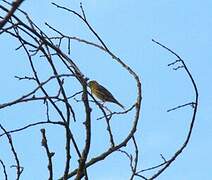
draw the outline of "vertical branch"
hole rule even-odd
[[[3,131],[5,133],[10,145],[12,153],[13,153],[15,161],[16,161],[16,167],[15,165],[17,172],[17,176],[16,180],[19,180],[20,178],[20,176],[22,172],[18,156],[12,141],[12,139],[10,135],[0,123],[0,127]]]
[[[48,145],[46,136],[45,131],[45,129],[42,129],[40,130],[42,134],[42,141],[41,143],[44,148],[45,148],[48,159],[48,164],[49,176],[48,180],[53,180],[53,170],[52,161],[52,157],[53,157],[55,153],[54,152],[50,152]]]
[[[91,139],[91,118],[90,113],[91,115],[91,109],[89,105],[88,96],[87,87],[87,83],[84,81],[82,81],[83,91],[82,97],[85,109],[86,117],[85,123],[86,135],[85,145],[83,150],[81,158],[79,160],[79,164],[76,177],[76,180],[80,180],[84,175],[86,171],[86,167],[85,165],[88,155],[90,149]]]
[[[134,165],[132,165],[131,170],[132,170],[132,174],[130,178],[130,180],[134,180],[133,179],[136,174],[138,162],[138,155],[139,151],[138,150],[138,146],[135,138],[133,135],[132,140],[134,145],[135,151]]]
[[[2,166],[4,174],[5,180],[8,180],[8,178],[5,165],[3,161],[0,159],[0,162]]]
[[[65,128],[66,132],[66,161],[65,166],[64,177],[67,177],[69,172],[70,164],[71,155],[70,152],[70,141],[71,137],[69,132],[70,130],[69,131],[69,126],[66,126],[66,130]]]

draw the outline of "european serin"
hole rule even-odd
[[[93,94],[99,99],[104,102],[110,102],[114,103],[118,105],[124,109],[124,106],[120,104],[108,90],[97,82],[97,81],[92,80],[92,81],[89,82],[88,85],[91,90],[92,95]]]

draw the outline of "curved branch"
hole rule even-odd
[[[197,86],[189,70],[184,61],[180,56],[170,49],[157,41],[153,40],[151,40],[155,43],[167,50],[172,54],[176,56],[181,63],[182,63],[183,67],[185,70],[191,81],[192,85],[194,89],[195,97],[195,104],[191,121],[188,133],[184,142],[182,145],[169,160],[167,160],[164,166],[156,173],[148,179],[151,180],[155,179],[156,178],[162,173],[163,173],[165,169],[166,169],[174,162],[177,157],[181,154],[188,144],[189,140],[190,140],[196,118],[196,116],[198,105],[198,98],[199,96]]]

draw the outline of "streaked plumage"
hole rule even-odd
[[[98,81],[90,81],[88,84],[89,88],[91,89],[91,93],[93,94],[102,101],[105,102],[110,102],[114,103],[118,105],[124,109],[124,106],[120,104],[108,90],[97,82]]]

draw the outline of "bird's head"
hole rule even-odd
[[[91,80],[93,81],[89,81],[88,86],[90,88],[91,88],[99,83],[95,82],[97,81]]]

